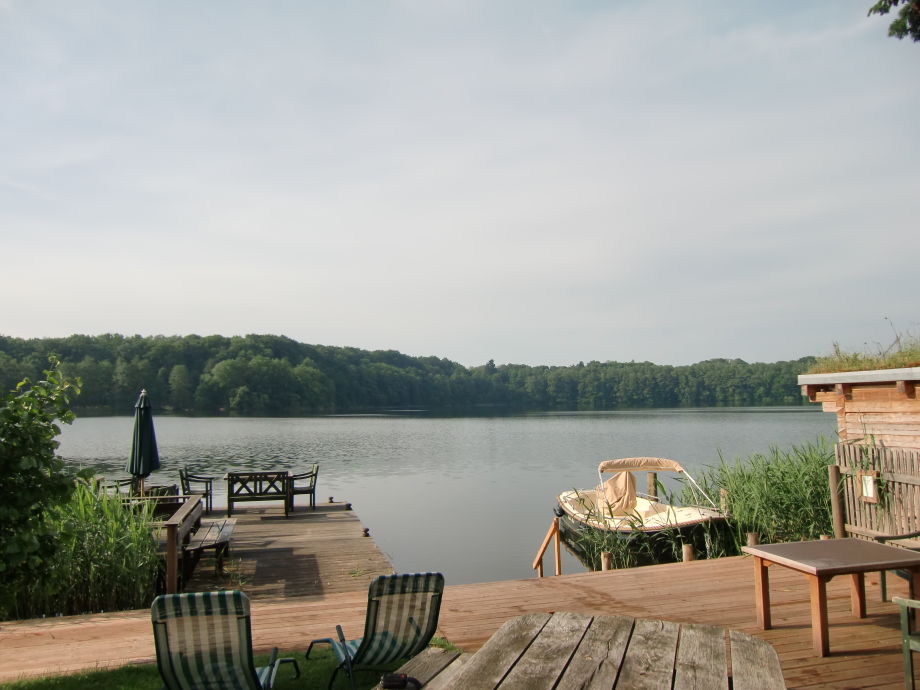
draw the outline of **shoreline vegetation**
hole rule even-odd
[[[129,336],[106,334],[97,336],[75,335],[62,338],[24,339],[0,336],[0,387],[7,392],[24,378],[37,379],[51,354],[59,360],[62,374],[82,382],[82,392],[73,402],[73,409],[82,415],[128,414],[141,389],[147,389],[158,413],[203,416],[302,416],[410,409],[422,409],[457,414],[515,411],[598,411],[631,409],[805,405],[795,380],[815,363],[814,357],[770,363],[749,363],[739,359],[713,359],[683,366],[659,365],[648,362],[581,362],[568,366],[496,365],[492,360],[481,366],[467,367],[439,357],[413,357],[391,350],[368,351],[350,347],[311,345],[274,335],[218,336]]]

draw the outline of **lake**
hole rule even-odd
[[[835,440],[835,417],[812,407],[674,409],[593,413],[551,413],[496,417],[433,418],[393,415],[280,419],[155,417],[155,425],[162,466],[147,482],[178,483],[177,470],[185,464],[199,473],[219,476],[231,469],[286,469],[301,471],[314,462],[320,463],[317,502],[334,499],[351,502],[365,526],[399,572],[438,570],[453,584],[533,577],[532,560],[552,520],[556,494],[571,488],[590,488],[597,483],[596,464],[605,459],[633,456],[657,456],[678,460],[693,476],[706,465],[718,465],[719,453],[728,460],[823,438]],[[71,464],[88,467],[109,478],[125,477],[124,467],[131,444],[133,417],[80,418],[62,430],[60,454]],[[580,572],[584,568],[566,553],[563,572]],[[226,484],[215,482],[215,503],[225,506]],[[552,571],[551,553],[544,567]]]

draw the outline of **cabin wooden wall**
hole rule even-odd
[[[824,411],[836,414],[838,427],[839,440],[850,443],[860,441],[873,445],[891,448],[920,449],[920,400],[913,382],[892,382],[886,383],[862,384],[837,384],[833,386],[803,386],[803,391],[811,401],[822,403]]]

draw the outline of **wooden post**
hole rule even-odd
[[[828,466],[828,473],[832,512],[832,518],[834,530],[834,536],[837,538],[846,538],[844,519],[844,501],[841,489],[841,478],[840,467],[835,464]]]
[[[724,488],[720,488],[720,511],[724,516],[728,516],[728,512],[729,508],[728,499],[729,494],[728,489]]]
[[[562,574],[560,540],[559,518],[554,516],[553,523],[553,529],[555,533],[554,553],[555,559],[555,571],[557,576]]]
[[[757,546],[759,543],[759,537],[758,533],[754,532],[747,532],[746,535],[746,546]]]
[[[657,472],[647,472],[647,495],[653,499],[657,500],[658,496]]]
[[[612,569],[612,553],[604,551],[600,553],[601,563],[601,571],[608,571]]]
[[[694,549],[692,544],[682,544],[682,558],[684,563],[689,562],[695,560]]]

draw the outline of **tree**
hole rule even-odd
[[[16,603],[17,584],[40,577],[55,548],[54,535],[46,519],[47,512],[54,506],[66,501],[73,489],[72,479],[63,471],[64,462],[55,452],[59,444],[55,437],[61,432],[55,421],[71,423],[74,418],[69,399],[70,393],[79,393],[79,380],[71,384],[60,372],[58,362],[51,358],[51,369],[44,372],[45,378],[32,384],[27,378],[20,382],[15,391],[6,394],[0,407],[0,578],[5,584],[0,590],[0,619],[6,619]]]
[[[896,7],[901,5],[897,18],[893,20],[889,26],[889,35],[902,39],[906,36],[910,36],[914,42],[920,41],[920,0],[880,0],[869,9],[868,16],[875,14],[884,15]]]

